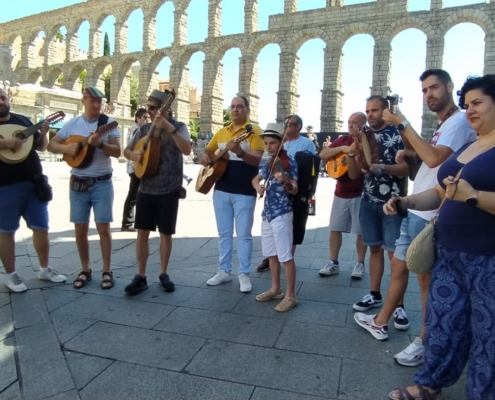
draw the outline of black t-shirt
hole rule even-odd
[[[42,172],[42,168],[40,160],[35,148],[40,136],[40,132],[36,132],[33,136],[33,147],[27,158],[22,162],[15,164],[6,163],[0,160],[0,186],[8,185],[24,181],[31,180],[33,176]],[[10,125],[10,124],[28,127],[33,125],[29,119],[24,116],[18,114],[10,113],[10,119],[7,121],[0,121],[0,125]]]

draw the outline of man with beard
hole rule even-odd
[[[388,256],[391,260],[395,249],[395,242],[399,236],[402,217],[395,215],[386,215],[383,210],[383,206],[390,198],[400,195],[408,172],[407,164],[397,164],[395,160],[397,152],[405,148],[398,130],[383,119],[383,114],[388,108],[388,102],[384,97],[375,95],[369,98],[366,105],[366,112],[368,123],[373,131],[378,148],[379,164],[371,164],[369,170],[362,171],[354,156],[349,157],[348,174],[351,179],[360,179],[363,172],[365,176],[365,183],[359,211],[359,219],[362,231],[363,244],[370,247],[370,262],[369,266],[371,289],[370,293],[364,296],[362,300],[352,305],[355,311],[364,311],[382,305],[382,297],[380,292],[381,282],[384,270],[384,250],[388,252]],[[351,145],[351,154],[355,152],[356,142]]]
[[[11,164],[0,161],[0,259],[6,271],[5,283],[12,292],[25,292],[27,288],[22,279],[16,272],[15,261],[15,233],[19,227],[20,217],[24,218],[28,226],[33,232],[33,245],[39,258],[40,268],[37,278],[59,283],[65,282],[66,277],[53,270],[49,265],[48,203],[40,201],[37,195],[36,187],[33,181],[34,177],[42,174],[42,167],[37,151],[44,151],[48,144],[47,134],[49,130],[49,125],[46,121],[42,126],[40,132],[35,133],[33,146],[27,158],[22,162],[15,164]],[[10,104],[8,94],[0,88],[0,126],[13,124],[28,127],[33,125],[29,119],[21,115],[10,113]],[[22,140],[15,138],[4,138],[0,136],[0,149],[18,150],[22,145]]]
[[[452,154],[462,147],[465,143],[476,139],[476,134],[469,124],[464,113],[459,111],[453,100],[453,84],[450,76],[446,71],[439,69],[431,69],[425,71],[420,77],[423,95],[429,109],[437,114],[439,123],[429,144],[419,136],[404,116],[399,112],[392,114],[388,110],[384,112],[384,119],[389,123],[398,127],[407,146],[413,148],[423,162],[416,176],[412,194],[420,193],[435,187],[437,180],[437,171],[441,164]],[[387,295],[383,308],[378,315],[367,315],[358,312],[353,316],[358,324],[369,331],[377,340],[384,340],[388,338],[388,322],[393,314],[395,329],[406,330],[409,324],[403,305],[400,301],[403,297],[407,288],[409,272],[405,263],[406,253],[409,246],[414,239],[435,216],[435,211],[418,211],[409,209],[408,216],[402,221],[400,236],[397,242],[395,252],[391,262],[391,278]],[[393,357],[400,364],[406,366],[416,366],[423,363],[424,319],[427,296],[430,279],[430,274],[418,274],[422,296],[423,316],[423,325],[420,335],[404,350]],[[403,152],[398,153],[398,162],[403,162]],[[403,199],[407,203],[408,197]]]

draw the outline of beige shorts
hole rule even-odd
[[[335,196],[334,199],[331,212],[329,226],[331,231],[350,233],[358,235],[361,235],[361,228],[359,220],[359,212],[361,200],[361,197],[357,197],[352,199],[345,199]]]

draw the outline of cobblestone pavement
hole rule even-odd
[[[345,236],[340,256],[341,270],[339,275],[325,278],[318,277],[318,271],[328,259],[328,224],[334,181],[328,178],[320,179],[317,194],[316,216],[309,218],[305,242],[296,251],[298,306],[287,314],[274,312],[274,302],[258,303],[254,297],[270,286],[269,272],[257,273],[256,267],[262,259],[260,237],[262,201],[258,201],[253,232],[255,236],[251,278],[254,290],[249,294],[241,294],[237,280],[215,287],[207,287],[205,282],[216,271],[218,264],[218,241],[210,195],[204,196],[194,191],[194,182],[189,186],[187,199],[181,202],[169,273],[178,290],[166,294],[158,285],[159,256],[157,234],[151,236],[148,274],[151,288],[132,298],[126,298],[123,288],[136,272],[135,233],[120,233],[122,209],[128,186],[125,164],[116,163],[113,180],[115,188],[112,265],[116,278],[115,288],[104,292],[100,288],[101,255],[94,223],[90,226],[91,260],[95,279],[82,290],[74,290],[71,284],[80,266],[69,217],[68,188],[69,168],[63,163],[45,163],[44,168],[54,188],[55,198],[50,204],[51,232],[51,266],[68,276],[67,285],[48,283],[34,279],[38,264],[28,229],[23,225],[17,235],[17,269],[27,282],[28,292],[21,294],[9,294],[3,282],[5,273],[0,274],[0,399],[259,399],[386,399],[389,391],[397,386],[411,383],[415,369],[398,366],[393,362],[393,355],[405,348],[420,329],[421,305],[417,281],[412,275],[405,304],[412,325],[408,332],[398,332],[391,326],[389,341],[378,342],[354,323],[352,305],[370,290],[368,272],[362,281],[351,281],[350,272],[356,260],[353,236]],[[464,399],[464,377],[457,385],[445,391],[447,399]],[[184,171],[195,178],[200,167],[187,164]],[[382,286],[385,295],[389,280],[388,262]]]

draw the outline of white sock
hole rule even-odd
[[[13,272],[6,275],[10,277],[11,277],[17,274],[17,271],[15,271]]]
[[[50,266],[45,267],[41,267],[40,265],[40,270],[43,271],[47,270],[49,267]]]

